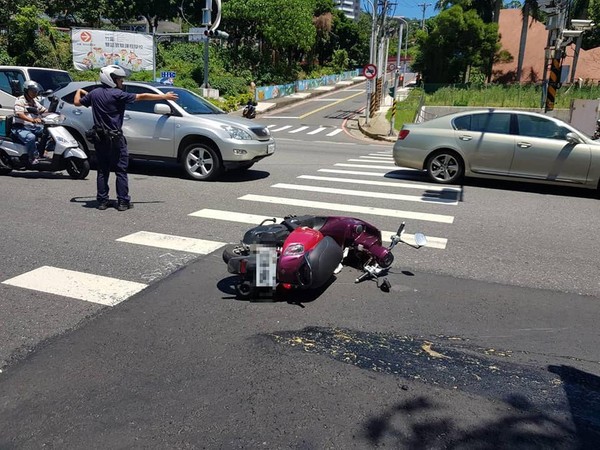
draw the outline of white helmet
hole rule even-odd
[[[117,65],[110,65],[103,67],[100,71],[100,81],[104,84],[114,88],[116,85],[115,78],[125,78],[126,74],[125,70],[121,67]]]

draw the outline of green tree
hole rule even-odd
[[[156,28],[160,20],[170,20],[179,15],[179,2],[176,0],[107,0],[107,7],[104,12],[109,19],[115,24],[120,24],[139,17],[143,17],[147,23],[147,32],[152,33]]]
[[[460,6],[453,6],[443,11],[430,21],[432,28],[429,34],[419,29],[417,40],[419,49],[412,67],[422,73],[423,79],[426,83],[459,83],[468,81],[469,69],[474,67],[487,74],[489,62],[497,49],[498,33],[496,24],[485,24],[475,10],[464,11]]]
[[[70,57],[70,52],[64,46],[65,39],[52,30],[50,22],[41,18],[41,11],[35,6],[27,6],[19,8],[10,23],[8,37],[8,55],[14,59],[16,65],[47,67],[64,67],[65,63],[64,57]]]

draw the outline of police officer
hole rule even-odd
[[[109,187],[108,182],[111,166],[115,167],[117,199],[117,211],[124,211],[133,207],[129,194],[127,168],[129,159],[126,140],[122,132],[122,127],[126,104],[146,100],[175,100],[179,97],[171,91],[165,94],[154,94],[148,93],[136,94],[128,93],[123,90],[123,83],[126,73],[122,67],[115,65],[104,66],[100,71],[100,80],[103,86],[93,90],[89,93],[81,89],[77,90],[74,100],[76,106],[92,107],[96,138],[94,144],[98,166],[97,173],[97,193],[98,209],[105,210],[109,207]]]

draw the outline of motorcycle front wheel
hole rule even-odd
[[[89,173],[90,169],[90,165],[88,160],[84,160],[77,158],[72,157],[66,159],[66,169],[69,175],[74,179],[85,179]]]
[[[230,259],[234,257],[245,256],[249,255],[249,252],[245,246],[240,244],[232,244],[225,247],[223,251],[222,257],[224,262],[228,263]]]

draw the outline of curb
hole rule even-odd
[[[364,118],[359,118],[357,122],[358,123],[358,127],[361,133],[373,139],[381,141],[390,142],[394,143],[397,139],[397,135],[391,136],[373,132],[368,129],[364,127]],[[371,120],[371,124],[379,120],[381,115],[385,115],[385,111],[381,111],[377,112]]]

